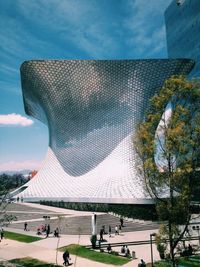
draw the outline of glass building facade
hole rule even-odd
[[[167,40],[168,54],[169,58],[189,58],[194,59],[196,63],[195,67],[191,73],[191,77],[200,77],[200,0],[178,0],[180,1],[173,0],[165,12],[165,20],[167,36]]]
[[[137,124],[143,120],[145,112],[149,105],[149,100],[162,86],[165,80],[174,74],[188,75],[194,64],[193,60],[181,59],[161,59],[153,60],[71,60],[29,61],[22,64],[21,71],[22,88],[25,108],[27,114],[41,121],[47,125],[49,130],[49,148],[47,156],[40,171],[26,186],[25,190],[19,194],[27,201],[48,200],[58,200],[78,202],[109,203],[146,203],[150,201],[139,170],[139,160],[133,146],[134,133]]]

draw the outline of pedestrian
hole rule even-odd
[[[119,236],[119,232],[117,224],[115,227],[115,235],[117,235],[118,234]]]
[[[126,257],[130,256],[130,251],[127,245],[125,247],[125,255]]]
[[[68,250],[66,250],[63,254],[63,260],[64,260],[63,264],[64,266],[70,265],[69,260],[70,260],[70,256]],[[66,265],[66,264],[67,264],[68,265]]]
[[[121,253],[125,253],[125,245],[123,245],[121,249]]]
[[[35,234],[40,235],[42,234],[41,231],[40,227],[37,228],[37,233]]]
[[[111,237],[111,230],[112,232],[110,224],[108,230],[109,228],[109,237]]]
[[[59,231],[58,226],[54,231],[54,235],[55,237],[59,237]]]
[[[4,237],[4,230],[5,229],[1,228],[0,239],[1,241]]]
[[[121,233],[122,229],[121,225],[120,224],[118,228],[119,230],[119,235]]]
[[[49,236],[50,232],[50,225],[48,224],[46,228],[46,238]]]
[[[141,260],[140,267],[146,267],[146,264],[142,258]]]
[[[122,217],[120,217],[120,223],[121,227],[125,226],[123,224],[124,222]]]
[[[26,221],[24,224],[24,231],[28,231],[27,228],[28,225]]]
[[[47,228],[50,234],[50,225],[48,223]]]
[[[100,241],[103,241],[103,235],[104,231],[103,228],[101,228],[100,233]]]
[[[112,251],[111,245],[109,244],[108,243],[107,249],[108,253],[111,253]]]

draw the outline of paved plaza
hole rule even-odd
[[[90,241],[91,229],[91,218],[92,212],[86,212],[70,210],[59,208],[44,206],[37,204],[22,203],[20,204],[13,204],[8,206],[8,214],[14,214],[18,217],[17,221],[10,224],[5,230],[36,236],[36,230],[38,226],[46,222],[43,216],[50,216],[50,223],[52,232],[60,220],[61,236],[59,243],[59,247],[65,246],[71,244],[91,245]],[[0,244],[0,258],[3,260],[8,260],[16,258],[29,257],[36,258],[51,263],[55,263],[56,257],[57,238],[53,237],[53,233],[47,238],[42,234],[43,239],[29,244],[7,239],[5,238]],[[150,233],[157,232],[158,224],[151,222],[146,222],[137,220],[129,221],[124,221],[125,226],[120,234],[115,236],[113,232],[110,238],[107,234],[104,236],[108,243],[113,244],[111,243],[141,241],[149,241]],[[150,244],[145,244],[143,245],[134,245],[129,246],[130,251],[135,251],[136,255],[136,259],[130,260],[132,261],[122,266],[127,267],[136,267],[142,258],[147,262],[150,262]],[[119,224],[119,218],[105,213],[97,213],[97,226],[98,232],[101,226],[110,224],[114,227],[115,224]],[[111,265],[99,263],[71,255],[71,260],[73,266],[82,267],[87,267],[114,266]],[[159,255],[154,244],[153,246],[153,250],[154,260],[159,259]],[[62,265],[62,253],[58,251],[58,264]],[[23,230],[24,222],[28,222],[28,230],[27,232]],[[120,251],[121,247],[114,247],[113,250]]]

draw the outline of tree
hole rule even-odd
[[[7,206],[9,203],[10,191],[15,189],[16,187],[20,186],[25,183],[25,180],[22,174],[17,174],[9,175],[4,173],[0,175],[0,225],[3,224],[7,223],[9,224],[12,220],[16,220],[16,216],[6,214],[6,210]]]
[[[0,225],[4,223],[6,219],[7,222],[7,217],[5,215],[6,208],[8,204],[8,202],[6,202],[7,197],[8,199],[9,193],[9,189],[11,186],[12,182],[8,177],[6,174],[1,174],[0,177]]]
[[[173,76],[166,81],[162,89],[151,99],[150,108],[145,117],[145,121],[138,126],[137,137],[135,145],[141,160],[144,179],[146,187],[149,193],[155,200],[157,212],[160,219],[167,221],[167,225],[162,226],[161,236],[164,235],[169,238],[170,256],[174,267],[175,265],[175,249],[186,231],[191,217],[191,203],[193,196],[195,186],[195,182],[198,178],[200,164],[200,81],[190,81],[182,76]],[[178,227],[183,224],[185,227]]]
[[[56,254],[56,265],[58,265],[58,253],[60,240],[61,232],[61,226],[63,218],[63,216],[59,215],[58,214],[57,223],[57,227],[59,231],[58,234],[57,239]]]

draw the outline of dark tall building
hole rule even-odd
[[[173,0],[165,12],[165,17],[167,37],[168,56],[171,58],[189,58],[193,59],[197,63],[195,67],[191,73],[191,76],[195,77],[200,76],[200,0]]]

